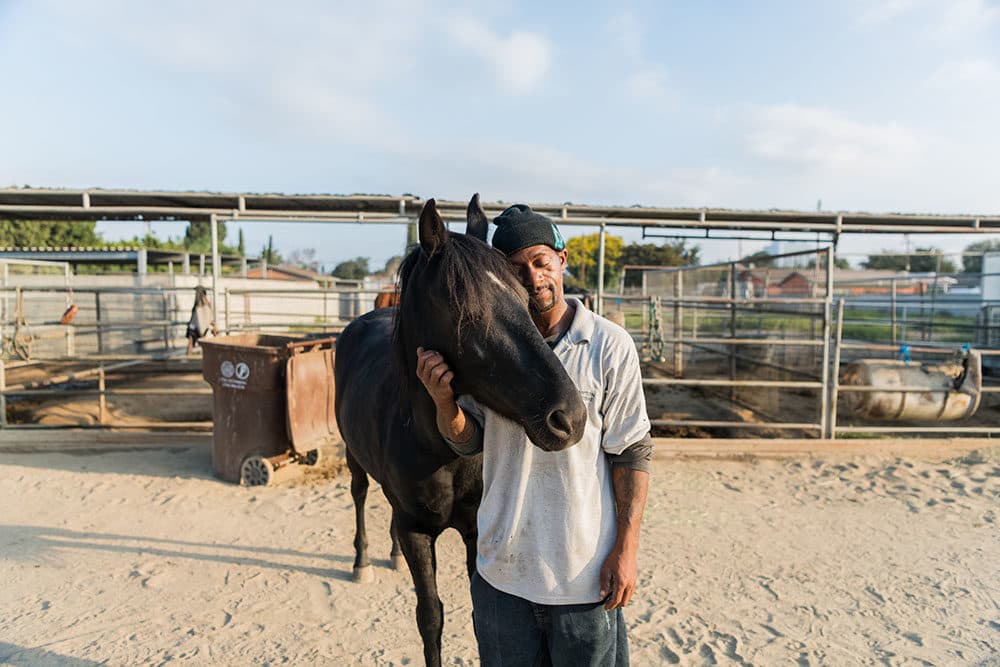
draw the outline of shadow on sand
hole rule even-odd
[[[212,475],[211,456],[211,445],[206,443],[190,444],[179,441],[178,445],[158,448],[139,447],[132,449],[126,447],[102,448],[98,443],[92,448],[46,452],[42,450],[24,451],[0,451],[0,468],[5,464],[71,472],[107,473],[189,479],[217,479]]]
[[[105,663],[72,657],[46,650],[42,647],[24,647],[0,641],[0,664],[6,665],[32,667],[96,667]]]
[[[328,579],[352,580],[353,556],[313,553],[255,545],[194,542],[145,536],[84,532],[49,527],[8,525],[0,524],[0,535],[4,536],[0,544],[0,551],[9,559],[38,562],[57,552],[71,550],[85,550],[103,552],[137,554],[173,559],[184,559],[297,572]],[[324,560],[348,565],[344,570],[297,564],[277,559],[282,558]],[[211,550],[215,553],[205,553],[201,550]]]

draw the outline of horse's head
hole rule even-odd
[[[587,419],[586,409],[572,381],[533,323],[529,315],[527,293],[517,280],[505,256],[486,244],[488,221],[475,194],[468,207],[466,235],[448,232],[432,198],[424,205],[419,222],[419,245],[409,253],[400,269],[401,298],[396,317],[396,349],[409,386],[415,391],[425,391],[415,376],[417,346],[441,352],[454,373],[453,387],[456,394],[467,394],[502,415],[522,425],[531,441],[545,451],[559,451],[576,443],[582,435]]]

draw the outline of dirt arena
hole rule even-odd
[[[421,665],[420,643],[413,618],[414,596],[408,575],[388,569],[388,505],[379,492],[370,494],[370,539],[376,560],[376,582],[365,586],[351,583],[353,514],[347,479],[327,471],[297,471],[273,487],[246,489],[212,478],[209,447],[201,436],[179,436],[165,448],[122,451],[120,435],[112,451],[90,448],[73,453],[36,453],[39,448],[0,446],[0,665],[258,664]],[[658,452],[644,526],[639,592],[627,610],[634,665],[935,665],[1000,664],[1000,449],[915,448],[899,442],[870,451],[858,443],[813,455],[772,443],[753,450],[736,443],[690,458],[691,448],[664,446]],[[446,532],[439,547],[440,583],[445,609],[444,664],[478,665],[458,535]]]

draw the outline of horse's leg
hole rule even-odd
[[[353,578],[355,582],[363,583],[372,582],[375,576],[367,554],[367,537],[365,525],[365,505],[369,483],[367,473],[347,449],[346,458],[348,467],[351,473],[351,492],[355,508],[356,520],[356,530],[354,544],[356,555],[353,568]]]
[[[405,564],[405,560],[401,549],[398,534],[398,529],[394,512],[391,522],[390,533],[392,545],[390,557],[393,569],[398,571],[402,570]]]
[[[443,626],[443,606],[437,592],[436,579],[436,561],[435,546],[436,536],[411,531],[404,528],[398,528],[398,538],[412,576],[417,598],[416,616],[418,628],[423,641],[425,662],[428,667],[441,667],[441,641]]]
[[[466,549],[467,573],[471,581],[476,568],[478,531],[477,516],[479,504],[479,496],[477,495],[474,501],[464,500],[454,506],[452,526],[460,533]]]
[[[477,550],[477,538],[478,534],[477,530],[475,527],[470,531],[462,533],[462,538],[466,548],[467,572],[470,581],[476,570]]]

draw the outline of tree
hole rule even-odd
[[[273,236],[269,235],[267,245],[262,250],[261,255],[268,265],[278,265],[282,263],[283,259],[278,251],[274,248],[273,241]]]
[[[245,249],[245,245],[244,232],[242,228],[238,232],[238,241],[237,250],[238,254],[242,257],[246,257]]]
[[[403,260],[403,256],[399,255],[391,257],[387,260],[381,273],[388,276],[395,276],[398,272]]]
[[[994,250],[1000,250],[1000,240],[993,239],[975,242],[965,247],[963,253],[981,253]],[[964,273],[982,273],[982,255],[963,255],[962,260]]]
[[[295,249],[286,260],[286,264],[296,267],[308,270],[315,271],[319,271],[319,263],[316,257],[316,252],[315,248]]]
[[[194,252],[202,252],[206,253],[211,252],[211,225],[209,221],[193,221],[189,223],[183,242],[185,248]],[[218,221],[218,234],[221,252],[222,244],[226,236],[225,222]]]
[[[667,267],[696,265],[699,260],[698,254],[700,249],[696,246],[687,246],[684,240],[661,245],[652,243],[633,243],[625,246],[619,261],[619,269],[627,265],[650,266],[660,266]],[[625,284],[632,287],[641,285],[641,273],[626,273]]]
[[[746,265],[752,265],[755,267],[774,267],[775,258],[766,251],[762,250],[745,257],[740,260],[740,262]]]
[[[332,272],[333,276],[344,279],[348,279],[359,280],[365,278],[369,273],[369,258],[365,257],[358,257],[338,263]]]
[[[573,237],[567,240],[568,262],[568,268],[576,278],[577,286],[584,289],[595,289],[597,284],[597,273],[600,238],[600,233],[595,233],[590,235]],[[620,237],[609,234],[605,234],[605,285],[614,284],[620,271],[620,259],[624,246],[624,242]]]
[[[894,253],[892,251],[883,249],[881,254],[870,255],[862,265],[865,269],[904,271],[908,270],[917,273],[929,273],[937,271],[941,273],[956,273],[956,265],[950,260],[943,257],[940,249],[932,247],[916,248],[917,254],[909,255]],[[938,263],[940,259],[940,270]]]
[[[850,263],[847,259],[840,257],[834,257],[834,266],[836,269],[847,270],[851,269]],[[805,267],[811,269],[816,267],[816,259],[814,258],[808,261]],[[821,265],[826,263],[822,262]]]
[[[96,222],[25,220],[0,220],[0,245],[12,247],[84,247],[101,245],[105,242],[95,230]]]

